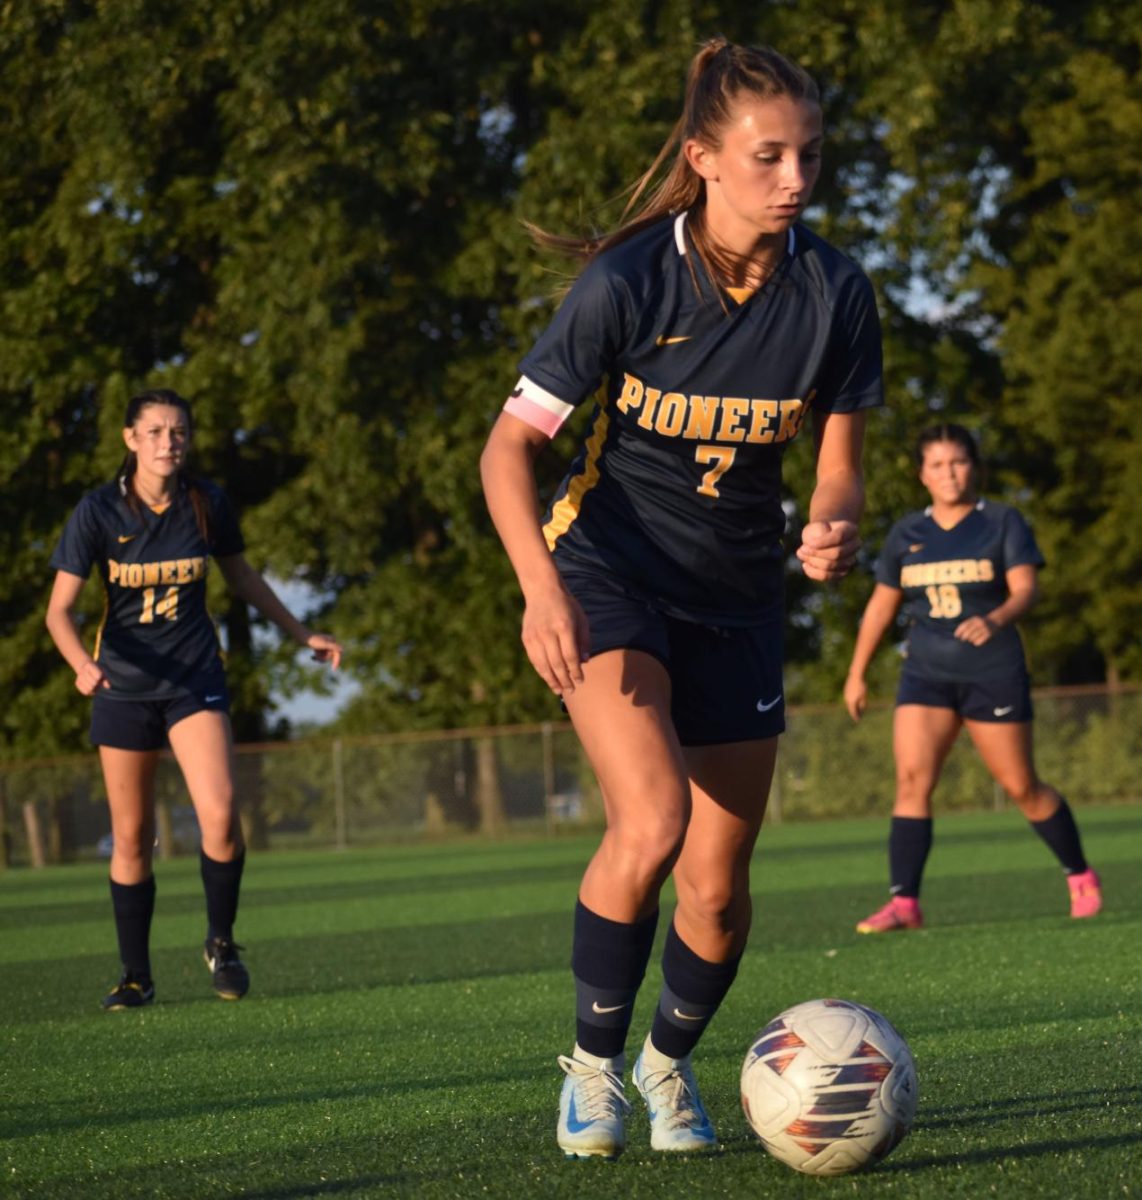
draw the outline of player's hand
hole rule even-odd
[[[589,657],[589,631],[587,619],[579,603],[561,587],[527,598],[523,620],[521,637],[530,662],[547,685],[556,695],[563,697],[574,692],[576,685],[584,681],[583,665]]]
[[[844,703],[851,718],[855,722],[860,720],[866,708],[867,694],[867,686],[863,678],[850,675],[845,680],[843,691]]]
[[[85,696],[94,696],[98,691],[110,689],[111,685],[102,668],[95,661],[87,661],[76,675],[75,684],[78,691]]]
[[[981,646],[987,643],[995,633],[996,627],[986,616],[974,616],[966,619],[957,626],[954,632],[954,638],[966,641],[975,646]]]
[[[319,662],[328,662],[333,670],[338,670],[342,656],[342,646],[332,636],[322,633],[313,633],[308,636],[305,643],[313,652],[313,659]]]
[[[861,544],[856,524],[846,520],[809,522],[802,531],[802,543],[796,553],[803,566],[804,574],[811,579],[824,582],[842,578],[852,567]]]

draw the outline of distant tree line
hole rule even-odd
[[[1049,561],[1042,602],[1025,629],[1038,683],[1137,679],[1142,673],[1142,526],[1133,513],[1142,464],[1138,183],[1142,124],[1137,31],[1118,2],[792,0],[782,4],[486,0],[153,0],[45,0],[7,6],[0,24],[0,476],[0,530],[6,567],[0,578],[0,754],[9,758],[82,748],[87,713],[42,626],[50,549],[78,496],[114,473],[124,401],[144,384],[175,387],[196,403],[196,468],[224,485],[239,504],[252,560],[281,578],[305,580],[323,598],[320,619],[346,641],[361,690],[338,722],[344,732],[486,725],[558,715],[519,650],[517,590],[483,509],[475,465],[481,442],[516,377],[518,358],[549,317],[564,267],[532,248],[522,221],[574,233],[616,221],[624,188],[648,165],[678,114],[685,63],[707,35],[772,43],[807,66],[823,84],[830,141],[811,224],[866,267],[877,285],[885,331],[888,407],[873,415],[867,443],[869,564],[894,517],[922,500],[909,460],[914,432],[933,417],[961,420],[979,433],[990,468],[988,494],[1017,503],[1032,521]],[[827,592],[790,573],[790,699],[835,699],[870,581],[866,570]],[[229,651],[238,737],[252,741],[273,732],[268,693],[303,681],[292,655],[258,645],[247,610],[215,596]],[[809,446],[788,454],[790,499],[803,504],[811,487]],[[562,474],[578,425],[543,460],[548,487]],[[892,656],[882,653],[877,683],[887,692]],[[98,620],[99,588],[88,587],[89,621]]]

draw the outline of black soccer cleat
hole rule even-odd
[[[121,1011],[127,1009],[138,1008],[151,1004],[155,997],[154,982],[149,978],[135,976],[129,971],[124,971],[118,984],[102,998],[101,1005],[105,1011]]]
[[[227,1000],[239,1000],[249,991],[249,972],[237,953],[242,947],[224,938],[206,938],[204,946],[204,957],[207,967],[211,971],[213,987],[220,998]]]

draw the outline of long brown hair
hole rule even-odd
[[[188,432],[193,430],[193,419],[189,402],[178,393],[170,389],[157,388],[138,393],[128,401],[123,420],[123,428],[132,428],[147,407],[154,405],[168,405],[180,409],[185,416]],[[211,535],[210,511],[202,483],[184,469],[179,470],[178,486],[185,489],[194,511],[196,524],[203,539],[209,544]],[[136,516],[142,517],[141,501],[133,485],[133,480],[137,467],[137,454],[129,448],[116,474],[119,490],[127,505]]]
[[[705,184],[686,158],[684,146],[692,138],[715,150],[721,147],[721,132],[730,119],[732,105],[743,92],[762,100],[784,97],[820,104],[818,85],[805,71],[769,46],[739,46],[719,37],[706,41],[691,61],[687,74],[683,112],[650,167],[633,184],[618,227],[607,234],[580,238],[550,234],[532,225],[527,227],[538,244],[586,262],[626,240],[668,215],[688,211],[687,229],[708,276],[716,278],[715,264],[722,265],[725,255],[712,244],[705,223]],[[664,177],[655,185],[654,181],[672,153],[675,159]]]

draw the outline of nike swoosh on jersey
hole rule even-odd
[[[768,702],[761,700],[757,701],[757,712],[764,713],[775,707],[782,700],[782,694],[779,693],[777,697]]]
[[[681,343],[690,340],[692,335],[680,336],[671,336],[659,335],[656,339],[656,346],[661,347]]]
[[[1014,707],[1013,705],[1000,708],[994,708],[993,712],[996,717],[1001,717],[1006,715],[1013,711]]]
[[[129,542],[137,537],[137,535],[118,535],[117,540],[121,545]]]
[[[909,545],[908,550],[909,553],[915,553],[921,551],[924,547],[924,543],[917,543]]]
[[[598,1005],[597,1001],[593,1001],[592,1006],[592,1011],[599,1014],[604,1014],[616,1012],[628,1006],[623,1004],[606,1007],[602,1007]]]
[[[222,693],[217,695],[209,695],[204,697],[204,703],[213,703],[223,699]]]

